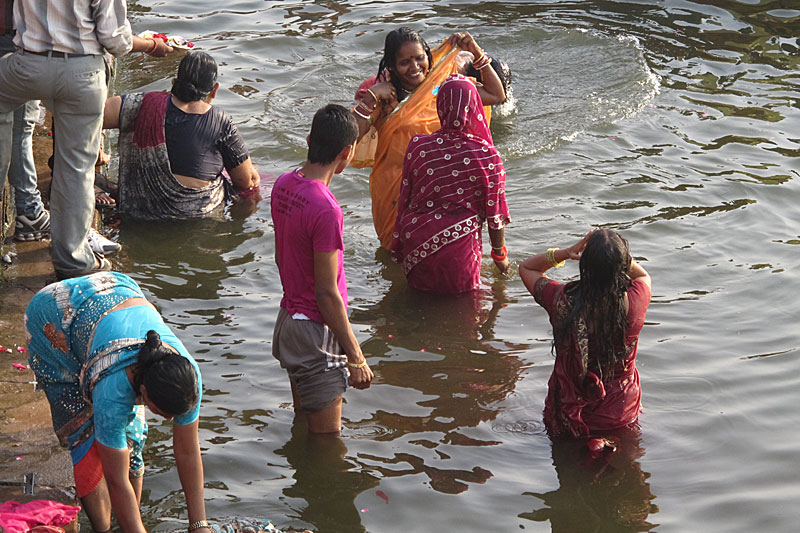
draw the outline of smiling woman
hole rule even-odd
[[[396,217],[403,161],[408,143],[414,135],[432,133],[440,128],[436,104],[437,87],[450,75],[458,71],[458,49],[471,53],[475,67],[481,69],[483,84],[478,86],[478,93],[484,107],[505,101],[505,91],[498,75],[490,66],[490,60],[468,32],[454,34],[433,51],[418,32],[405,26],[387,33],[383,57],[379,65],[378,74],[362,83],[356,95],[357,102],[352,111],[358,122],[361,155],[357,152],[355,166],[374,166],[370,176],[373,222],[382,247],[390,250]],[[375,139],[374,157],[363,156],[366,144]],[[485,116],[491,117],[488,108]],[[373,127],[375,132],[367,136]]]

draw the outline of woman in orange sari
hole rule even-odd
[[[359,143],[353,163],[358,168],[372,166],[370,189],[374,225],[383,249],[391,249],[399,195],[403,161],[409,141],[415,135],[432,133],[440,128],[436,104],[436,95],[440,84],[458,69],[458,48],[473,54],[473,65],[482,75],[482,84],[478,88],[482,105],[489,106],[502,103],[506,97],[502,82],[490,64],[491,60],[477,44],[469,33],[456,33],[432,51],[419,33],[405,26],[389,33],[386,38],[383,58],[380,63],[377,76],[362,83],[356,95],[356,104],[352,111],[359,124]]]

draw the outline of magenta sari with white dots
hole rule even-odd
[[[481,228],[485,219],[491,229],[500,229],[510,221],[505,194],[505,171],[501,158],[495,148],[476,86],[466,77],[454,73],[439,88],[436,105],[442,128],[430,135],[420,135],[413,137],[406,151],[392,250],[393,259],[402,264],[410,286],[420,290],[442,293],[459,293],[478,288],[482,254]]]

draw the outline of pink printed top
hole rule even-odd
[[[300,313],[313,320],[324,324],[315,296],[314,253],[338,251],[337,286],[346,307],[348,302],[346,278],[343,266],[343,214],[335,197],[324,183],[304,177],[298,169],[280,176],[275,183],[271,196],[271,212],[274,225],[277,261],[284,294],[280,304],[291,316]]]

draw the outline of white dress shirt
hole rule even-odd
[[[124,55],[131,50],[133,43],[132,30],[127,18],[127,7],[126,0],[14,0],[14,16],[17,33],[14,41],[17,46],[30,52],[42,52],[55,51],[73,54],[103,55],[107,51],[116,56]]]

